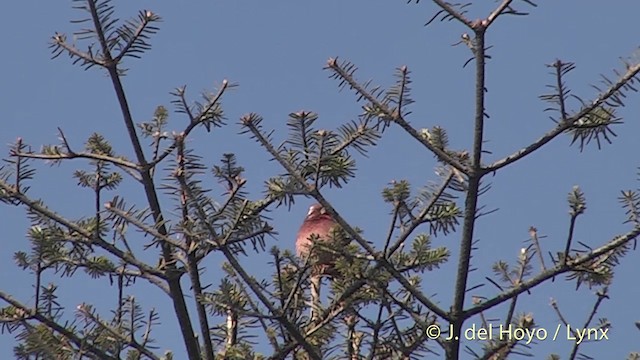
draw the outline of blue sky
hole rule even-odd
[[[163,18],[160,31],[151,41],[154,47],[141,60],[127,59],[130,70],[124,81],[135,121],[147,121],[158,104],[171,108],[169,92],[185,83],[193,100],[225,79],[241,86],[225,95],[223,103],[229,125],[209,133],[197,133],[190,142],[212,166],[225,152],[234,152],[245,169],[253,197],[259,197],[265,179],[283,172],[256,143],[239,133],[238,117],[251,111],[263,115],[266,129],[274,129],[277,142],[285,139],[287,114],[301,109],[319,113],[318,128],[334,129],[362,112],[355,96],[345,89],[341,91],[322,69],[329,56],[349,60],[358,66],[357,78],[387,86],[392,84],[394,68],[407,64],[413,75],[413,113],[408,119],[415,128],[445,126],[454,148],[469,148],[473,127],[473,66],[461,67],[470,55],[464,46],[452,47],[466,29],[454,22],[422,26],[437,10],[429,0],[410,5],[403,1],[214,1],[162,2],[148,1],[114,1],[119,18],[133,17],[139,9],[151,9]],[[499,159],[531,142],[554,126],[538,97],[553,80],[544,65],[560,59],[577,63],[577,69],[566,79],[574,94],[591,100],[600,74],[611,75],[614,68],[621,68],[618,58],[630,56],[639,46],[636,24],[640,3],[630,0],[608,2],[586,0],[578,1],[540,1],[537,9],[518,4],[530,17],[503,17],[490,29],[487,38],[492,58],[488,63],[486,148],[492,152],[485,161]],[[632,93],[619,113],[626,123],[614,129],[619,137],[599,151],[593,145],[581,153],[566,137],[559,137],[543,149],[487,179],[493,187],[481,200],[482,205],[498,211],[479,220],[476,236],[480,241],[472,262],[477,269],[470,277],[470,284],[482,283],[497,259],[514,262],[532,224],[545,236],[545,250],[555,252],[563,248],[568,228],[567,192],[579,184],[587,196],[587,213],[578,220],[577,239],[595,247],[625,230],[624,213],[616,201],[622,189],[637,189],[637,147],[639,95]],[[22,137],[37,150],[41,144],[57,143],[57,127],[61,127],[74,146],[79,149],[92,132],[102,132],[118,152],[133,157],[111,86],[102,70],[83,71],[64,56],[52,61],[47,44],[54,31],[70,33],[78,29],[68,21],[81,15],[71,9],[71,2],[12,1],[4,5],[0,20],[5,46],[0,62],[0,119],[3,125],[0,142],[7,145]],[[409,179],[416,189],[435,179],[433,157],[397,128],[392,128],[367,158],[357,156],[358,177],[344,188],[326,192],[340,214],[363,230],[366,238],[380,246],[387,227],[389,210],[380,199],[381,189],[392,179]],[[624,358],[639,343],[640,333],[632,323],[640,319],[636,304],[640,290],[637,280],[637,252],[631,252],[617,269],[611,296],[597,315],[613,321],[608,340],[581,348],[595,358]],[[56,167],[41,166],[29,195],[44,199],[53,209],[69,217],[80,217],[91,209],[90,193],[76,187],[71,170],[88,167],[79,161]],[[521,298],[519,311],[533,312],[538,325],[551,330],[559,321],[549,305],[549,298],[557,298],[565,316],[581,325],[596,296],[586,288],[575,292],[573,283],[556,280]],[[0,206],[4,236],[0,250],[0,289],[32,305],[32,277],[18,270],[12,262],[13,252],[28,249],[24,235],[29,227],[22,209]],[[93,303],[106,313],[117,298],[105,279],[94,283],[81,274],[76,280],[61,280],[61,299],[71,310],[81,302]],[[164,295],[142,284],[134,291],[145,307],[161,310],[163,324],[155,333],[161,348],[182,354],[182,343],[175,334],[176,324]],[[267,244],[293,250],[293,238],[311,200],[300,199],[290,211],[283,207],[271,213],[278,235]],[[439,270],[425,275],[424,289],[445,308],[449,307],[455,260]],[[543,341],[533,349],[537,359],[554,352],[566,357],[570,345],[564,341]],[[267,272],[269,258],[263,254],[252,254],[241,260],[256,277]],[[459,236],[435,237],[436,246],[449,246],[456,260]],[[220,276],[217,258],[207,259],[208,280],[216,283]],[[483,1],[471,8],[471,18],[483,17],[495,2]],[[128,186],[120,192],[131,202],[142,204],[138,189]],[[11,354],[12,339],[0,336],[0,358]],[[180,130],[187,121],[178,114],[171,115],[172,127]],[[487,285],[475,293],[489,297],[495,290]],[[491,316],[502,317],[504,306],[491,311]],[[211,179],[214,194],[223,192]],[[59,282],[53,275],[46,280]]]

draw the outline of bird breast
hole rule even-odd
[[[326,241],[331,230],[335,223],[329,216],[319,216],[315,218],[305,220],[298,233],[296,243],[296,251],[299,256],[306,255],[312,244],[310,238],[313,234],[318,234],[318,241]]]

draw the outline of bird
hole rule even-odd
[[[299,258],[305,259],[308,257],[314,241],[326,241],[335,237],[333,232],[338,228],[337,223],[321,204],[316,203],[310,206],[307,214],[298,232],[296,240],[296,252]],[[336,255],[328,251],[321,251],[314,249],[314,254],[317,258],[313,272],[322,275],[331,275],[332,270]]]
[[[320,293],[322,282],[322,277],[327,276],[332,280],[336,276],[334,267],[336,254],[329,251],[323,251],[313,246],[315,241],[320,241],[324,242],[336,238],[336,231],[339,227],[335,220],[320,203],[316,203],[310,206],[307,214],[298,232],[295,245],[297,256],[307,262],[311,254],[314,262],[311,268],[310,277],[310,318],[313,323],[319,319],[321,306]],[[313,250],[313,254],[309,253]]]

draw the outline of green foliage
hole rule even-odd
[[[89,5],[86,0],[74,0],[74,8],[85,13],[84,17],[74,21],[76,23],[91,23],[96,24],[97,28],[86,27],[74,33],[74,37],[80,40],[90,40],[86,51],[79,50],[74,44],[68,44],[66,35],[57,33],[53,36],[50,47],[53,59],[65,53],[70,56],[74,64],[78,64],[86,70],[96,66],[111,68],[119,64],[124,57],[140,58],[141,54],[149,50],[151,46],[147,39],[160,29],[154,24],[161,21],[160,17],[150,11],[139,11],[137,18],[120,23],[119,19],[114,18],[115,9],[110,0],[98,0]],[[103,43],[108,44],[108,55],[102,47]],[[119,74],[124,75],[124,69],[120,69]]]
[[[74,177],[78,179],[78,183],[81,187],[90,188],[99,191],[103,189],[110,190],[115,190],[122,181],[122,175],[118,172],[108,172],[112,165],[106,161],[96,160],[91,160],[90,163],[95,166],[95,173],[90,173],[80,170],[74,171]],[[94,133],[90,137],[84,147],[88,153],[110,157],[115,157],[114,153],[111,146],[100,134]]]
[[[622,123],[621,119],[615,116],[615,108],[602,106],[594,109],[577,120],[569,132],[573,133],[572,144],[579,140],[580,142],[580,149],[583,150],[586,145],[595,140],[599,149],[601,148],[601,141],[604,140],[611,145],[612,141],[610,137],[617,136],[611,128],[613,125]]]
[[[402,180],[398,182],[392,180],[391,187],[385,188],[382,193],[383,198],[385,202],[390,203],[396,203],[405,202],[409,199],[410,193],[410,186],[409,182],[405,180]]]
[[[340,88],[348,87],[356,92],[358,102],[363,101],[367,102],[363,106],[365,119],[376,119],[377,123],[375,129],[382,124],[382,130],[386,129],[394,118],[402,117],[411,114],[404,108],[414,102],[410,96],[410,72],[406,66],[398,68],[396,74],[396,80],[395,84],[385,91],[381,86],[373,85],[371,80],[361,83],[356,80],[355,75],[357,68],[353,63],[345,60],[341,61],[330,58],[325,69],[332,71],[331,72],[330,78],[338,80]]]
[[[620,262],[620,260],[631,248],[630,244],[626,243],[618,247],[601,255],[574,267],[571,273],[566,277],[570,280],[576,280],[576,288],[580,287],[582,283],[586,283],[590,289],[595,286],[607,286],[612,283],[614,274],[614,269]],[[576,251],[577,254],[588,254],[595,250],[585,244],[581,244],[584,248]],[[558,256],[559,261],[563,261],[564,257],[561,255]]]
[[[437,268],[448,260],[450,253],[448,249],[444,247],[433,249],[431,247],[431,241],[428,235],[424,234],[421,234],[416,237],[412,243],[412,247],[410,251],[406,253],[401,252],[395,260],[396,264],[396,268],[400,271],[406,271],[410,269],[418,272],[431,271]]]
[[[14,254],[14,259],[21,268],[30,270],[37,273],[50,269],[64,276],[72,276],[80,268],[84,268],[85,272],[94,278],[103,276],[114,271],[115,267],[108,258],[101,256],[93,256],[93,247],[78,234],[66,231],[55,225],[40,224],[36,221],[29,231],[28,236],[32,246],[30,253],[19,251]],[[94,220],[77,222],[78,224],[90,233],[105,233],[107,228],[98,229]]]
[[[33,326],[25,326],[25,331],[15,336],[21,343],[13,348],[13,354],[16,359],[31,359],[35,357],[50,360],[62,360],[73,359],[74,357],[68,342],[63,336],[58,335],[45,325],[38,324]]]
[[[33,179],[36,173],[36,171],[31,164],[32,159],[15,156],[7,159],[3,159],[3,162],[8,166],[0,166],[0,179],[4,182],[8,183],[13,179],[15,179],[14,190],[25,193],[29,191],[30,187],[24,183]],[[31,152],[31,147],[23,143],[22,138],[18,138],[15,144],[10,147],[9,154],[16,154]],[[0,201],[4,203],[17,205],[18,203],[10,194],[10,192],[6,189],[0,189]]]
[[[568,200],[570,208],[570,213],[572,217],[580,215],[584,213],[586,209],[586,199],[584,194],[578,186],[574,186],[574,187],[568,196]]]
[[[229,87],[233,87],[236,85],[230,84],[224,79],[218,92],[214,94],[208,92],[201,94],[203,101],[196,101],[190,106],[186,97],[186,85],[176,89],[171,94],[174,98],[171,102],[176,108],[176,112],[187,115],[189,122],[189,129],[197,125],[202,125],[209,133],[212,127],[219,127],[225,124],[225,116],[220,101],[223,92]]]
[[[158,106],[154,112],[154,114],[151,120],[147,122],[142,122],[137,124],[141,131],[141,135],[146,138],[151,137],[155,139],[162,137],[163,138],[167,138],[167,135],[164,131],[165,127],[168,125],[169,113],[167,109],[163,106]]]
[[[382,195],[385,202],[393,204],[397,209],[397,214],[399,219],[404,226],[413,226],[424,223],[428,223],[430,227],[430,233],[434,235],[441,234],[447,235],[450,232],[454,231],[459,222],[458,221],[461,215],[460,210],[455,202],[455,197],[444,190],[448,187],[452,187],[451,178],[439,186],[431,184],[424,189],[414,198],[411,197],[411,186],[409,182],[405,180],[391,182],[391,186],[384,189]],[[413,213],[417,211],[417,215]]]
[[[354,176],[355,162],[344,149],[338,149],[346,140],[343,136],[324,130],[314,130],[313,125],[317,118],[317,114],[304,112],[292,113],[287,124],[290,130],[290,138],[278,149],[283,156],[300,175],[303,179],[308,180],[317,188],[321,188],[326,185],[340,187],[347,183]],[[351,146],[356,146],[357,142],[353,141]]]
[[[489,279],[491,283],[501,290],[505,288],[509,289],[521,286],[530,276],[533,270],[532,263],[533,256],[535,255],[535,251],[532,246],[526,248],[522,248],[516,264],[514,266],[510,266],[506,261],[499,261],[495,262],[492,268],[493,271],[503,285],[499,285],[496,281]]]
[[[552,93],[541,95],[540,99],[551,105],[544,111],[557,112],[558,116],[551,116],[552,120],[560,125],[563,130],[573,135],[571,145],[579,141],[581,152],[591,141],[595,141],[599,150],[603,140],[611,144],[611,138],[617,136],[612,129],[613,125],[622,124],[622,120],[615,115],[616,109],[625,105],[623,99],[629,91],[638,92],[634,85],[636,73],[631,76],[621,74],[617,71],[614,71],[617,77],[624,79],[623,83],[616,82],[601,74],[601,85],[592,85],[600,94],[595,103],[584,100],[578,96],[572,94],[566,83],[566,78],[575,68],[575,64],[558,60],[547,66],[552,69],[551,74],[554,78],[554,82],[547,87],[554,89]],[[579,110],[571,114],[569,99],[577,100],[581,105]],[[627,69],[633,66],[630,61],[622,60]]]

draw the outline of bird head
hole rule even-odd
[[[329,217],[329,216],[326,210],[321,204],[317,203],[316,203],[312,205],[311,205],[309,209],[306,217],[305,220],[311,220],[318,219],[322,217]]]

